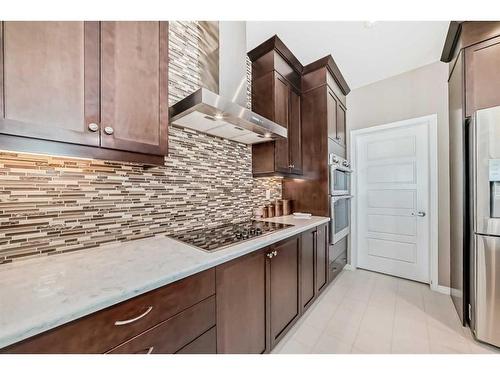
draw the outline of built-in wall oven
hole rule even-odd
[[[350,199],[353,197],[350,195],[345,195],[341,196],[330,196],[330,215],[331,219],[330,224],[330,244],[335,244],[336,243],[348,235],[350,231]]]
[[[352,171],[350,168],[350,164],[347,160],[340,157],[334,154],[329,154],[329,193],[331,196],[346,195],[350,195],[350,180]]]
[[[329,189],[330,211],[330,243],[334,244],[341,240],[349,234],[350,230],[350,199],[353,197],[350,195],[351,177],[352,170],[350,168],[350,163],[346,160],[334,154],[329,154]]]

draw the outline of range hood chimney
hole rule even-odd
[[[206,52],[202,57],[203,73],[206,88],[201,88],[170,107],[170,121],[172,125],[188,128],[216,136],[247,144],[259,143],[281,138],[287,138],[287,129],[247,108],[247,68],[246,45],[246,23],[242,21],[222,21],[218,23],[203,23],[202,27],[207,40],[214,40],[213,36],[217,34],[213,27],[218,27],[218,43],[209,43],[211,50]]]

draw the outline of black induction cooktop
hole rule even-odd
[[[223,225],[216,227],[177,233],[168,237],[170,237],[177,240],[202,249],[209,252],[221,249],[230,245],[274,232],[283,229],[293,226],[286,224],[269,222],[255,221],[248,221],[240,223]]]

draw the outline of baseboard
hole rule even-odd
[[[449,287],[444,286],[440,285],[434,286],[431,285],[431,290],[433,290],[433,291],[448,295],[451,295],[451,288]]]
[[[355,267],[350,264],[346,264],[343,269],[343,270],[347,270],[352,271],[356,269]]]

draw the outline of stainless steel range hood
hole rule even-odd
[[[287,130],[286,128],[247,109],[204,88],[201,88],[175,104],[169,109],[170,115],[170,121],[172,125],[193,129],[201,132],[220,137],[247,144],[251,144],[264,142],[279,138],[287,138]]]

